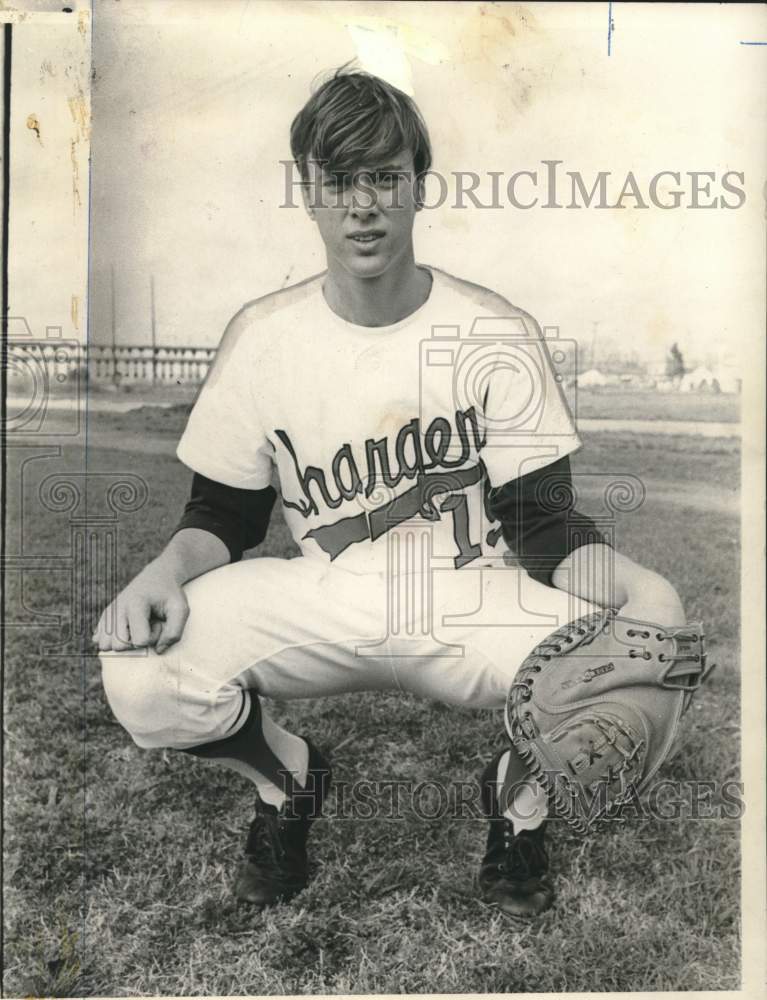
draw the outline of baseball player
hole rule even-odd
[[[568,456],[581,446],[536,321],[499,294],[415,261],[412,229],[421,207],[432,154],[426,127],[412,99],[369,73],[343,69],[317,89],[291,124],[291,148],[302,178],[305,207],[326,248],[325,272],[245,305],[231,320],[178,447],[178,458],[193,471],[191,498],[168,545],[105,610],[96,629],[106,693],[115,716],[141,748],[174,748],[238,771],[255,785],[257,806],[233,889],[238,898],[260,907],[292,897],[307,884],[307,836],[331,784],[331,763],[308,737],[286,731],[267,715],[262,699],[311,698],[354,691],[401,690],[459,707],[501,709],[521,663],[553,631],[608,603],[627,615],[673,626],[686,622],[679,598],[670,583],[609,548],[593,523],[573,510]],[[490,824],[478,881],[482,897],[513,916],[534,916],[553,902],[544,837],[548,800],[512,746],[489,761],[481,777],[482,801]],[[263,540],[278,492],[287,522],[302,555],[295,559],[240,558]]]

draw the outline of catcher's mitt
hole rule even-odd
[[[616,815],[621,806],[640,793],[669,754],[682,714],[688,707],[694,693],[708,675],[701,624],[691,623],[684,627],[668,628],[620,617],[614,609],[589,614],[553,632],[528,655],[519,670],[506,701],[506,725],[510,738],[535,777],[552,796],[555,810],[582,834],[602,819]]]

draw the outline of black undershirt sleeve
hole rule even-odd
[[[504,540],[531,577],[552,587],[552,575],[557,566],[575,549],[586,544],[611,544],[591,518],[578,512],[575,508],[569,457],[565,457],[541,469],[523,476],[500,487],[491,489],[488,496],[489,511],[494,519],[500,522]]]
[[[277,495],[272,486],[259,490],[249,490],[233,487],[214,481],[196,473],[193,477],[191,495],[173,535],[184,528],[198,528],[212,533],[226,545],[232,562],[240,561],[244,551],[258,545],[266,535],[272,509]]]

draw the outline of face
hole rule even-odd
[[[405,254],[412,255],[412,232],[415,214],[419,209],[414,166],[411,153],[403,152],[385,163],[362,166],[352,174],[339,175],[322,168],[314,160],[308,163],[308,183],[304,190],[305,205],[310,216],[317,224],[326,248],[329,268],[340,267],[356,277],[366,278],[379,276]]]

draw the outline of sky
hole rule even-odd
[[[680,173],[683,208],[638,208],[629,196],[623,209],[513,208],[503,196],[501,208],[443,206],[421,212],[416,225],[416,257],[497,291],[582,347],[658,360],[675,340],[689,359],[748,359],[751,344],[763,336],[765,114],[767,47],[741,45],[742,41],[767,39],[767,17],[761,5],[615,4],[608,48],[608,4],[279,3],[218,0],[215,5],[189,0],[99,0],[93,10],[90,226],[90,341],[111,341],[112,286],[118,343],[143,344],[150,340],[150,279],[154,278],[158,343],[214,347],[231,315],[245,302],[324,269],[324,253],[316,229],[300,208],[284,208],[289,125],[318,76],[353,58],[413,92],[431,131],[436,168],[451,180],[456,171],[473,171],[483,178],[477,193],[488,198],[491,170],[506,180],[516,171],[538,171],[541,201],[545,200],[543,161],[559,160],[560,178],[579,171],[589,189],[600,171],[609,171],[609,202],[614,203],[630,170],[646,203],[651,178],[662,170]],[[745,202],[738,208],[691,209],[691,172],[714,171],[710,196],[722,196],[721,176],[729,171],[744,173]],[[664,198],[676,185],[667,177],[658,188]],[[569,181],[559,200],[569,203]]]

